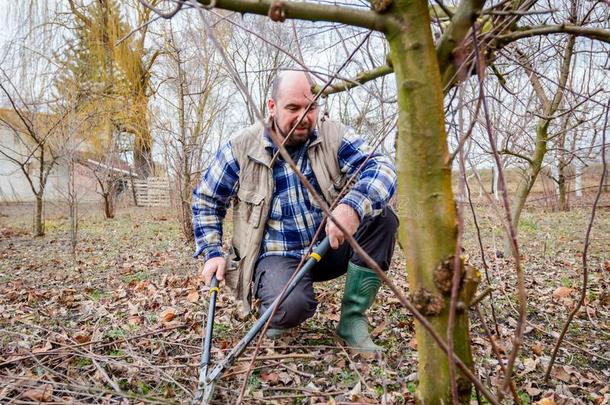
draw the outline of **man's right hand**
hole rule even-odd
[[[204,263],[204,267],[202,271],[202,275],[204,279],[204,283],[209,286],[211,282],[213,275],[216,274],[217,280],[222,281],[224,277],[226,266],[226,259],[221,256],[219,257],[215,257],[208,260]]]

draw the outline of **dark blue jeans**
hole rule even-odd
[[[339,277],[347,272],[348,261],[363,267],[368,267],[366,263],[356,254],[348,243],[344,242],[337,250],[330,250],[314,268],[311,272],[305,275],[289,296],[286,297],[271,320],[270,327],[275,328],[290,328],[298,325],[313,315],[317,307],[317,301],[314,293],[313,282],[326,281]],[[373,258],[385,272],[389,268],[394,249],[398,224],[398,219],[392,210],[386,207],[380,215],[367,218],[360,226],[354,236],[367,254]],[[268,256],[259,261],[255,270],[254,290],[256,298],[260,299],[260,309],[261,313],[267,309],[279,295],[298,266],[300,260],[295,258],[280,256]]]

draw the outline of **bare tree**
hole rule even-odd
[[[51,173],[61,158],[65,144],[63,127],[66,123],[67,111],[53,114],[44,110],[45,104],[39,99],[27,98],[13,83],[6,71],[2,70],[3,77],[0,83],[0,89],[11,107],[7,110],[0,111],[0,122],[13,133],[15,141],[14,147],[7,144],[0,145],[0,154],[15,165],[27,181],[35,198],[35,207],[33,221],[33,235],[38,236],[43,236],[45,232],[44,225],[44,198],[48,180]]]
[[[479,280],[478,274],[459,260],[457,216],[451,181],[451,159],[448,150],[443,106],[445,95],[451,93],[455,85],[475,74],[480,84],[479,91],[484,99],[484,74],[502,49],[524,38],[563,33],[610,42],[610,32],[600,27],[600,20],[590,25],[568,22],[560,15],[554,15],[558,23],[530,24],[529,15],[536,3],[529,1],[495,3],[483,11],[484,1],[462,0],[455,8],[440,7],[445,15],[445,24],[435,45],[431,27],[432,10],[426,1],[408,2],[374,1],[362,7],[313,2],[226,0],[200,0],[198,4],[242,13],[249,12],[268,16],[275,21],[294,19],[345,24],[380,32],[387,41],[390,52],[388,66],[380,66],[347,82],[333,82],[330,90],[349,88],[354,82],[358,85],[393,72],[395,76],[398,117],[397,164],[399,176],[398,203],[401,222],[399,239],[406,253],[412,305],[404,299],[400,301],[417,316],[416,335],[418,343],[419,377],[418,397],[423,403],[469,402],[472,380],[492,403],[499,403],[468,370],[473,367],[469,335],[468,309]],[[498,393],[501,399],[504,389],[510,385],[513,367],[521,346],[525,321],[526,299],[523,274],[514,227],[508,211],[505,216],[512,244],[518,277],[519,315],[502,387]],[[486,127],[496,163],[497,150],[486,104],[483,100]],[[504,189],[503,200],[508,210],[509,202]],[[438,336],[447,336],[448,348]],[[459,374],[452,371],[456,365],[460,367]],[[386,277],[377,267],[380,277]]]
[[[165,136],[165,149],[170,172],[174,174],[176,193],[178,200],[178,215],[184,237],[189,241],[193,239],[192,216],[191,206],[192,202],[192,189],[211,151],[215,150],[221,138],[219,131],[222,131],[224,116],[230,96],[224,89],[226,81],[221,72],[208,43],[196,34],[197,29],[190,20],[183,20],[182,31],[175,32],[173,23],[166,34],[165,47],[166,61],[162,77],[167,77],[167,84],[159,95],[163,92],[164,102],[170,108],[164,109],[165,114],[160,114],[155,118],[159,129]]]

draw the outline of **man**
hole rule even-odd
[[[367,160],[370,149],[352,130],[329,120],[318,120],[318,109],[316,105],[307,110],[314,97],[308,75],[297,71],[284,71],[275,78],[268,106],[270,115],[267,129],[260,123],[243,130],[222,147],[193,194],[194,231],[197,248],[195,256],[204,255],[203,275],[205,283],[209,284],[214,274],[232,288],[245,313],[249,312],[252,296],[260,299],[261,311],[266,310],[280,293],[306,252],[318,227],[324,220],[323,211],[286,162],[279,156],[272,137],[285,140],[285,146],[302,173],[330,206],[350,177],[365,163],[350,190],[332,212],[334,216],[384,271],[390,266],[398,220],[387,204],[396,189],[396,175],[392,163],[380,153]],[[332,249],[285,299],[272,319],[267,334],[270,338],[278,336],[312,316],[317,308],[312,282],[333,279],[347,273],[340,320],[337,332],[351,347],[367,351],[382,350],[370,339],[365,311],[372,305],[381,281],[345,241],[345,236],[332,221],[327,221],[325,228]],[[233,232],[231,266],[227,267],[222,251],[222,223],[229,201],[233,201]]]

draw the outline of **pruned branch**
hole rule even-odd
[[[335,6],[320,4],[313,4],[304,2],[284,1],[260,0],[197,0],[200,4],[207,8],[212,6],[217,8],[244,13],[249,13],[267,16],[272,9],[279,22],[289,18],[312,21],[325,21],[346,24],[370,29],[375,31],[386,32],[392,25],[397,25],[397,21],[386,15],[378,14],[371,10],[361,9],[342,6]]]
[[[393,68],[388,64],[386,64],[368,71],[364,71],[357,74],[355,78],[330,85],[322,93],[323,96],[337,93],[351,89],[378,78],[393,73]],[[312,90],[313,94],[319,92],[321,88],[318,84]]]

